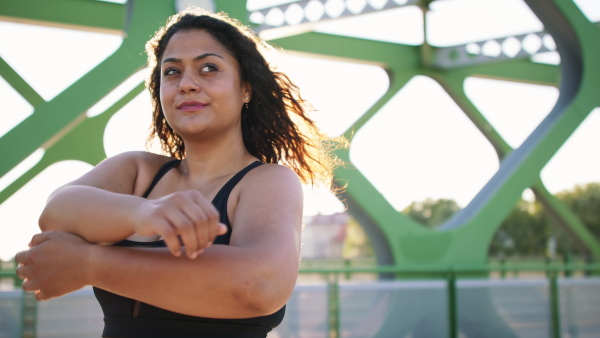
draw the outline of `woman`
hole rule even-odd
[[[335,160],[322,145],[329,144],[306,114],[308,107],[301,99],[296,88],[285,75],[271,70],[260,51],[268,46],[235,20],[197,9],[189,9],[171,17],[166,26],[159,30],[146,46],[151,74],[147,83],[153,102],[153,135],[158,137],[167,156],[141,152],[129,152],[107,159],[83,176],[52,193],[40,218],[42,233],[33,237],[29,250],[17,254],[17,274],[24,279],[23,289],[35,292],[38,301],[56,297],[91,284],[106,316],[103,337],[263,337],[282,321],[286,302],[294,289],[299,264],[302,215],[301,182],[324,182],[329,184]]]

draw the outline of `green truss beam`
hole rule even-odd
[[[25,23],[43,25],[57,26],[123,34],[126,15],[125,5],[108,2],[91,0],[4,0],[0,4],[0,18],[6,20]]]
[[[595,23],[589,22],[573,2],[566,0],[525,0],[556,41],[562,62],[561,67],[535,63],[522,53],[513,58],[504,57],[463,59],[458,63],[451,63],[452,48],[461,53],[466,47],[438,48],[426,45],[412,46],[311,32],[294,34],[271,41],[285,49],[358,63],[376,64],[386,70],[389,77],[389,89],[344,133],[349,139],[372,118],[415,76],[422,75],[435,79],[464,112],[494,148],[500,161],[499,170],[467,207],[436,231],[422,226],[396,210],[362,173],[350,165],[336,171],[336,180],[348,186],[342,197],[357,220],[363,225],[373,244],[380,264],[401,264],[407,267],[416,266],[420,269],[450,269],[466,264],[470,266],[486,264],[489,242],[525,189],[530,188],[550,215],[579,245],[590,260],[600,260],[600,244],[570,210],[547,191],[540,179],[540,172],[552,157],[600,102],[597,91],[600,86],[600,31]],[[144,66],[146,61],[141,52],[146,41],[175,9],[172,1],[160,0],[129,1],[127,5],[89,0],[5,0],[0,3],[0,20],[114,33],[125,37],[117,51],[53,99],[47,102],[0,57],[0,75],[35,108],[33,114],[0,138],[0,176],[4,175],[37,149],[45,149],[43,159],[0,193],[0,204],[51,164],[68,159],[80,160],[95,165],[105,157],[102,140],[106,124],[115,113],[145,89],[139,84],[103,113],[94,117],[86,117],[85,112],[124,81]],[[470,77],[482,77],[555,86],[560,89],[560,97],[555,108],[517,149],[512,149],[464,93],[464,81]],[[512,335],[495,311],[489,297],[482,293],[479,297],[482,318],[494,334]],[[219,0],[214,2],[218,10],[249,24],[245,0]],[[412,330],[413,324],[428,314],[413,311],[411,319],[405,322],[406,333]],[[397,319],[389,317],[379,331],[384,335],[392,328]],[[351,164],[350,150],[336,151],[341,159]],[[425,11],[429,0],[417,3]],[[340,17],[353,15],[346,10]],[[308,5],[308,0],[298,4]]]
[[[531,188],[555,220],[565,228],[593,259],[600,258],[600,245],[570,211],[548,193],[539,178],[540,171],[599,102],[593,93],[599,85],[600,50],[595,42],[600,40],[597,25],[588,21],[571,1],[553,1],[542,8],[538,0],[526,1],[541,18],[556,41],[563,60],[561,67],[534,63],[521,53],[513,59],[504,57],[440,68],[442,53],[448,53],[448,49],[428,46],[412,46],[311,32],[287,36],[271,41],[285,49],[353,62],[379,65],[387,71],[390,81],[389,90],[344,133],[349,138],[361,128],[415,76],[424,75],[435,79],[446,91],[493,146],[501,162],[499,171],[471,203],[438,231],[427,229],[397,211],[359,170],[342,168],[336,174],[338,180],[349,184],[344,196],[350,206],[349,210],[365,227],[375,245],[381,264],[409,264],[450,265],[462,263],[485,264],[490,240],[524,189]],[[0,18],[44,25],[56,25],[79,29],[107,31],[125,35],[123,43],[115,53],[52,100],[46,102],[8,65],[0,58],[0,73],[35,109],[33,114],[0,139],[0,151],[3,155],[0,171],[2,176],[38,148],[46,149],[44,159],[0,194],[0,203],[49,165],[63,159],[77,159],[95,164],[105,156],[102,146],[102,132],[110,116],[142,90],[141,85],[125,96],[105,113],[93,118],[86,118],[84,112],[131,75],[144,66],[145,60],[140,53],[146,40],[174,9],[171,1],[138,1],[123,5],[91,0],[28,0],[28,7],[18,0],[8,0],[0,3]],[[465,79],[473,76],[556,86],[561,88],[561,98],[556,108],[518,149],[512,149],[466,96],[463,88]],[[248,24],[245,1],[222,1],[215,1],[217,8]],[[349,150],[337,152],[344,161],[350,162]],[[579,63],[584,70],[574,77],[578,67],[567,67]],[[418,4],[425,9],[428,1]],[[342,16],[350,16],[351,12],[344,12]]]

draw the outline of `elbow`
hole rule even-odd
[[[65,226],[67,222],[65,218],[66,214],[56,207],[51,200],[49,200],[40,215],[38,219],[38,225],[41,231],[69,231]]]
[[[257,292],[250,296],[246,296],[243,303],[251,317],[257,317],[270,315],[278,311],[284,306],[291,295],[290,291],[288,295],[283,296],[280,294],[274,294],[274,292]]]
[[[38,219],[38,225],[41,231],[67,231],[70,230],[66,228],[66,224],[68,224],[67,214],[61,206],[61,202],[56,200],[58,195],[59,197],[61,191],[63,191],[62,187],[53,192],[49,197],[44,208],[41,213]]]
[[[38,225],[41,231],[46,231],[59,230],[56,228],[57,220],[57,212],[53,206],[53,196],[56,192],[55,190],[49,197],[38,219]]]
[[[241,302],[253,317],[264,316],[272,314],[281,309],[287,302],[291,296],[295,285],[296,278],[269,278],[262,277],[259,282],[253,283],[248,282],[245,284],[244,291],[240,298]]]
[[[56,218],[52,216],[52,212],[48,210],[50,208],[46,207],[42,212],[38,220],[38,225],[41,231],[47,231],[56,230],[54,226],[53,226],[55,222],[54,220]]]

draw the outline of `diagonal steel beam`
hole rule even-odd
[[[56,97],[36,107],[34,113],[0,138],[0,153],[4,157],[0,163],[0,177],[5,174],[39,147],[48,148],[63,136],[85,120],[85,112],[118,85],[145,65],[146,59],[140,52],[148,38],[156,30],[157,24],[174,10],[172,4],[161,0],[136,1],[132,8],[131,25],[123,42],[118,50]]]
[[[524,59],[540,53],[556,51],[556,45],[551,35],[545,32],[532,33],[479,41],[456,46],[434,48],[434,57],[432,65],[437,68],[444,69],[449,69],[466,66],[503,61],[514,59]]]
[[[316,23],[336,19],[366,14],[421,3],[417,0],[358,0],[354,1],[334,0],[305,0],[286,4],[274,6],[250,12],[250,21],[259,26],[254,30],[258,32],[269,29],[312,23]]]
[[[543,31],[492,39],[484,40],[461,45],[445,47],[438,47],[434,48],[434,58],[432,64],[435,67],[441,69],[451,69],[466,66],[504,61],[514,59],[524,59],[529,58],[537,54],[556,51],[556,45],[554,40],[550,34]],[[596,22],[596,26],[600,27],[600,22]]]
[[[10,67],[3,58],[0,57],[0,75],[30,104],[34,107],[36,107],[44,103],[45,101],[21,76]]]
[[[83,30],[117,34],[123,34],[126,14],[125,5],[103,1],[89,0],[28,0],[24,1],[20,0],[2,0],[0,3],[0,21],[7,21],[38,25],[49,26],[74,28]]]

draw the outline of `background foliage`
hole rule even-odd
[[[520,199],[516,204],[513,210],[504,221],[496,233],[489,248],[489,256],[496,259],[515,258],[533,258],[556,259],[580,255],[580,251],[566,233],[559,228],[545,212],[541,204],[535,201],[529,201]],[[580,186],[576,186],[571,190],[558,193],[556,197],[568,206],[596,238],[600,240],[600,181]],[[450,199],[428,199],[412,203],[401,212],[425,226],[434,229],[442,224],[461,209],[456,202]],[[344,254],[344,258],[369,257],[373,255],[373,250],[366,235],[358,223],[352,219],[349,223]]]

